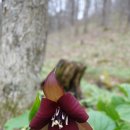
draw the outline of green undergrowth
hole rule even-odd
[[[82,92],[83,90],[84,99],[80,100],[80,103],[85,106],[86,106],[87,110],[86,110],[89,116],[89,120],[88,121],[91,125],[93,128],[93,130],[130,130],[130,84],[121,84],[117,86],[118,88],[118,90],[114,91],[109,91],[106,89],[100,88],[95,85],[87,83],[86,81],[82,81],[81,85]],[[4,128],[6,130],[12,130],[16,129],[23,130],[27,130],[28,128],[29,122],[35,115],[38,109],[40,104],[41,98],[43,95],[43,93],[42,92],[38,92],[35,100],[34,103],[30,109],[30,110],[25,111],[25,112],[17,117],[12,118],[5,123]]]
[[[84,93],[85,99],[84,98],[81,102],[82,104],[87,106],[89,115],[89,123],[90,123],[94,130],[129,130],[130,128],[130,84],[122,84],[118,86],[118,91],[110,91],[103,89],[97,87],[97,86],[83,82],[82,85],[83,85],[82,89]]]

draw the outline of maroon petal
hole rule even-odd
[[[40,130],[48,130],[48,125],[47,125],[45,126]]]
[[[44,98],[42,100],[38,111],[30,123],[30,128],[35,130],[39,130],[43,127],[48,124],[51,119],[51,118],[55,112],[57,106],[56,103],[48,99]]]
[[[71,122],[70,121],[68,125],[64,125],[62,129],[61,127],[61,130],[80,130],[78,128],[78,124],[77,126],[76,122],[72,121]],[[57,126],[51,127],[51,123],[50,125],[49,123],[48,130],[59,130],[59,127]]]
[[[93,129],[88,122],[84,122],[86,123],[78,123],[79,130],[93,130]]]
[[[45,81],[41,84],[41,86],[46,97],[47,98],[51,100],[56,102],[60,97],[64,95],[64,91],[62,86],[61,86],[56,78],[55,72],[53,70],[48,76]]]
[[[88,118],[88,116],[84,109],[80,104],[76,98],[69,93],[67,93],[61,97],[58,101],[58,103],[62,110],[67,114],[69,115],[67,116],[69,116],[76,121],[82,123],[86,122]]]

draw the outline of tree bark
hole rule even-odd
[[[128,18],[127,22],[128,20],[128,25],[127,26],[129,30],[130,26],[129,28],[130,24],[130,0],[128,0],[128,10],[127,8],[128,14]]]
[[[86,33],[88,28],[88,18],[90,6],[91,2],[90,4],[91,1],[89,0],[85,0],[85,4],[84,15],[84,28],[83,33]]]
[[[45,48],[47,35],[47,14],[48,0],[4,0],[3,4],[2,31],[2,41],[0,45],[0,101],[2,101],[6,99],[4,98],[8,98],[14,101],[19,101],[18,105],[19,107],[28,106],[28,105],[35,97],[34,95],[36,87],[40,81],[39,82],[39,77],[38,75],[40,71],[43,64]]]
[[[76,23],[77,19],[78,11],[79,7],[78,3],[79,5],[79,1],[77,0],[73,0],[69,1],[71,0],[66,0],[66,5],[67,11],[68,21],[69,21],[71,26],[72,26]]]
[[[108,30],[109,26],[108,28],[109,21],[109,19],[111,8],[111,0],[103,0],[102,14],[102,25],[104,30]]]
[[[1,44],[1,40],[2,30],[2,7],[1,0],[0,1],[0,42]]]

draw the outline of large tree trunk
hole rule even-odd
[[[109,28],[108,23],[109,25],[109,20],[111,8],[111,4],[112,4],[111,0],[103,0],[102,14],[102,25],[104,30],[108,30]]]
[[[9,99],[15,101],[19,101],[18,106],[24,107],[26,106],[34,99],[35,95],[33,95],[35,91],[37,84],[38,86],[39,80],[38,75],[43,64],[44,55],[47,35],[47,27],[46,29],[47,22],[46,24],[48,1],[46,0],[4,0],[3,5],[2,12],[3,10],[2,25],[2,43],[0,43],[0,101],[5,101],[5,99]]]
[[[1,40],[2,28],[2,9],[1,0],[0,1],[0,42],[1,44]]]

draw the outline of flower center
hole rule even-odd
[[[68,125],[68,117],[60,108],[59,106],[56,110],[56,111],[51,120],[52,120],[52,127],[56,126],[56,125],[60,128],[58,129],[62,129],[64,125]]]

